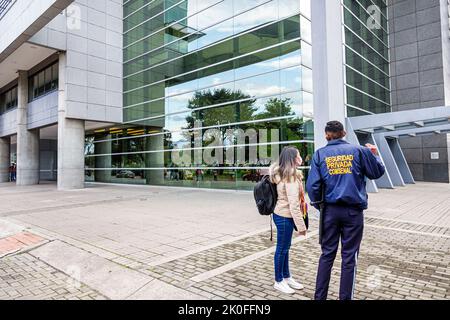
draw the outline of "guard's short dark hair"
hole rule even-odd
[[[325,132],[339,133],[343,131],[344,131],[344,127],[342,123],[338,121],[328,121],[325,128]]]

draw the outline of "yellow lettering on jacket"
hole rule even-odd
[[[350,154],[351,155],[342,155],[326,157],[325,160],[329,174],[332,175],[339,175],[352,174],[353,161],[354,157]]]

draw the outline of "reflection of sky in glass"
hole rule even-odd
[[[198,39],[188,44],[188,50],[192,51],[228,37],[256,27],[266,23],[290,16],[294,13],[299,11],[299,0],[224,0],[222,3],[215,0],[206,1],[201,0],[197,1],[188,2],[188,14],[187,25],[192,28],[200,31],[205,34]],[[197,13],[198,11],[204,9],[204,11]]]
[[[298,66],[301,60],[298,50],[287,55],[237,69],[228,71],[168,88],[166,88],[166,96],[170,97],[166,99],[165,114],[186,110],[189,100],[193,95],[193,91],[198,89],[203,90],[225,88],[231,90],[241,90],[242,92],[251,96],[268,96],[301,89],[302,81],[302,74],[301,70]],[[308,69],[303,73],[305,89],[311,91],[310,86],[312,86],[312,74]],[[278,71],[279,67],[284,68]],[[295,67],[288,67],[293,65]]]

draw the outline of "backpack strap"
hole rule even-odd
[[[270,241],[273,242],[273,227],[272,222],[273,218],[273,214],[271,214],[270,217],[270,231],[271,229]]]

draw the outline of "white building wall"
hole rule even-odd
[[[20,46],[23,42],[27,40],[56,16],[60,12],[70,4],[73,0],[16,0],[5,15],[0,20],[0,62]]]
[[[58,108],[58,93],[59,92],[55,91],[37,99],[33,101],[28,104],[27,116],[28,122],[28,129],[33,129],[57,123],[58,119],[58,114],[57,116]]]
[[[67,114],[68,118],[107,122],[122,122],[123,117],[122,106],[122,64],[123,60],[122,49],[122,32],[123,28],[122,19],[122,0],[98,0],[92,1],[76,0],[61,14],[56,17],[44,28],[29,40],[34,43],[66,51],[67,61],[66,72]]]
[[[326,144],[325,135],[324,131],[326,123],[331,120],[337,120],[345,124],[346,109],[345,104],[344,77],[343,38],[342,29],[342,9],[340,0],[315,0],[311,2],[312,22],[312,48],[313,70],[313,85],[315,93],[313,97],[314,109],[314,141],[316,150]]]

